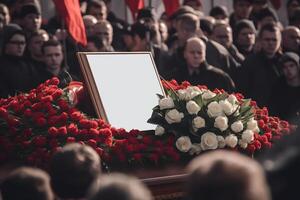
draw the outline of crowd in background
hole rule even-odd
[[[110,0],[92,0],[80,1],[83,9],[83,17],[87,38],[87,46],[80,46],[69,36],[58,14],[47,20],[42,19],[40,4],[38,0],[18,0],[0,4],[0,98],[5,98],[20,92],[26,92],[55,75],[60,79],[60,87],[64,87],[72,80],[83,80],[76,54],[79,51],[96,52],[151,51],[158,71],[161,77],[168,80],[174,79],[179,82],[187,80],[194,85],[205,85],[210,89],[218,88],[231,92],[241,92],[245,97],[254,99],[260,107],[267,106],[272,115],[294,122],[299,121],[300,101],[300,0],[288,0],[286,4],[289,25],[283,28],[275,11],[268,6],[267,0],[233,0],[233,11],[230,15],[226,8],[221,6],[212,7],[208,17],[202,13],[200,0],[184,0],[182,6],[169,17],[164,13],[157,17],[153,9],[147,7],[138,11],[134,24],[130,24],[118,18],[110,9]],[[152,198],[147,188],[135,178],[120,174],[109,176],[101,176],[100,158],[88,147],[77,144],[64,147],[62,151],[55,155],[49,170],[49,175],[44,171],[28,168],[20,168],[10,174],[1,186],[3,199],[55,199],[106,199],[147,200]],[[273,193],[273,199],[289,199],[288,195],[297,194],[296,181],[299,176],[287,176],[287,172],[296,172],[298,167],[299,141],[297,137],[283,142],[287,146],[293,147],[286,151],[274,152],[262,160],[264,168],[268,172],[268,186],[262,167],[255,161],[231,152],[218,152],[209,153],[192,162],[188,168],[189,174],[186,192],[188,199],[210,199],[269,200]]]

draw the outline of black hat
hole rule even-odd
[[[5,25],[0,33],[0,45],[1,53],[4,53],[2,52],[5,46],[9,41],[15,34],[20,34],[25,36],[25,34],[20,26],[16,24],[11,24]]]
[[[155,14],[153,9],[149,8],[142,8],[144,9],[140,9],[137,14],[137,21],[141,19],[150,19],[155,20]]]
[[[252,21],[245,19],[241,20],[239,20],[236,24],[233,29],[233,36],[236,38],[241,30],[245,28],[250,28],[255,34],[256,30],[256,29]]]
[[[36,4],[30,3],[28,4],[26,4],[22,6],[19,14],[19,17],[22,18],[29,14],[34,14],[41,15],[41,11],[40,6],[39,8]]]
[[[299,57],[296,53],[292,52],[285,52],[281,58],[280,59],[280,63],[282,67],[283,65],[283,64],[289,61],[291,61],[295,63],[298,67],[298,68],[300,67],[299,64]]]

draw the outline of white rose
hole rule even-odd
[[[217,149],[218,145],[218,142],[217,137],[214,133],[210,132],[208,132],[204,133],[201,137],[201,146],[202,150],[215,149]]]
[[[207,112],[210,117],[214,117],[221,116],[223,114],[222,109],[222,107],[217,103],[219,102],[214,101],[212,102],[208,105],[208,109]]]
[[[209,90],[208,90],[206,91],[202,94],[202,98],[205,100],[211,99],[212,98],[216,96],[217,95]]]
[[[201,145],[199,144],[194,143],[194,145],[193,143],[189,152],[190,155],[192,155],[196,154],[197,155],[201,153],[202,149],[201,150]]]
[[[251,130],[255,132],[259,132],[259,128],[257,122],[257,121],[252,118],[247,122],[247,129]]]
[[[186,90],[181,89],[177,91],[178,95],[180,100],[186,100],[187,101],[191,99],[190,93],[188,92],[186,91],[188,90]]]
[[[176,146],[179,151],[183,152],[187,152],[191,149],[192,145],[190,138],[187,136],[182,136],[178,138],[176,142]]]
[[[160,110],[173,108],[175,106],[172,98],[168,97],[164,98],[163,98],[159,100],[159,102]]]
[[[161,126],[158,125],[155,130],[155,135],[159,136],[164,134],[165,133],[165,129]]]
[[[254,132],[251,130],[247,130],[249,129],[245,130],[242,134],[242,139],[248,143],[251,143],[254,139]]]
[[[224,116],[219,116],[215,119],[214,126],[215,127],[221,130],[222,131],[226,130],[228,127],[228,118],[226,116],[222,117]]]
[[[189,86],[188,88],[187,86],[187,91],[191,93],[194,92],[199,92],[200,94],[201,90],[196,86]]]
[[[188,112],[188,113],[192,115],[193,114],[197,114],[201,109],[198,104],[194,101],[190,100],[188,103],[187,101],[186,108]]]
[[[239,145],[241,148],[246,149],[248,145],[248,144],[245,140],[241,139],[240,141],[239,139]]]
[[[194,118],[192,122],[193,126],[193,127],[199,129],[197,128],[201,128],[205,127],[205,120],[201,117],[198,116]]]
[[[236,133],[241,132],[242,131],[244,127],[243,128],[243,124],[241,120],[234,122],[231,126],[231,130]]]
[[[224,148],[226,144],[225,141],[225,140],[223,136],[217,136],[218,143],[218,147],[220,148]]]
[[[234,108],[232,104],[228,101],[227,100],[223,100],[219,102],[219,104],[222,108],[222,109],[225,113],[226,115],[230,115],[234,112]]]
[[[233,148],[237,145],[238,141],[238,138],[233,134],[231,134],[225,138],[225,141],[226,145],[232,148]]]
[[[232,94],[228,96],[227,100],[233,105],[237,102],[237,99],[235,95]]]
[[[176,109],[172,109],[172,110],[166,112],[165,118],[168,123],[170,124],[174,123],[178,123],[182,121],[181,120],[184,116],[184,114],[180,112],[179,113]]]

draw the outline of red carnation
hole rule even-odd
[[[51,136],[56,136],[58,133],[58,129],[57,128],[52,126],[52,128],[51,126],[48,130],[48,134]]]
[[[58,104],[61,109],[61,110],[66,111],[69,109],[69,105],[68,104],[65,100],[61,99],[58,101]]]
[[[98,147],[96,147],[95,150],[101,158],[102,154],[103,156],[104,150],[102,148]]]
[[[98,130],[94,128],[90,128],[89,131],[90,134],[94,136],[95,136],[99,135],[99,131]]]
[[[0,107],[0,117],[4,118],[5,120],[8,116],[8,114],[7,109],[6,109],[2,107]]]
[[[67,130],[66,126],[63,126],[58,129],[58,133],[61,135],[66,135],[67,134]]]
[[[68,128],[68,132],[75,135],[78,134],[79,131],[78,130],[77,126],[73,123],[72,123],[68,126],[67,130]]]
[[[57,77],[53,77],[50,81],[49,84],[54,85],[58,85],[60,81],[59,80]]]
[[[135,160],[140,162],[142,159],[142,154],[140,153],[137,153],[133,154],[133,157]]]
[[[41,117],[40,117],[36,119],[36,122],[37,126],[41,127],[47,124],[47,122],[45,118]]]
[[[97,147],[97,143],[94,139],[90,139],[89,138],[88,143],[91,147],[96,148]]]
[[[66,142],[68,143],[72,143],[76,142],[76,139],[73,137],[67,137]]]
[[[82,118],[82,114],[78,111],[77,112],[73,112],[70,116],[72,120],[77,121],[78,121]]]
[[[48,102],[52,102],[53,101],[53,97],[50,95],[46,95],[48,96],[45,96],[41,98],[41,102],[45,103]]]
[[[58,97],[62,97],[60,96],[64,93],[63,92],[61,89],[57,89],[52,95],[52,97],[54,100],[60,98]]]
[[[46,145],[47,141],[46,137],[42,136],[36,136],[33,141],[36,146],[38,146],[42,147]]]

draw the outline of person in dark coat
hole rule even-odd
[[[1,42],[0,43],[1,54],[0,61],[0,97],[5,97],[12,96],[19,92],[26,92],[36,87],[40,82],[37,71],[23,59],[23,55],[25,48],[26,44],[25,33],[23,32],[21,27],[15,24],[9,24],[3,28],[0,38]]]
[[[269,108],[270,114],[274,115],[291,122],[300,122],[300,70],[299,57],[296,53],[290,52],[285,52],[280,60],[280,66],[283,72],[283,77],[276,82],[273,88],[270,100],[270,106]]]
[[[241,69],[238,73],[238,82],[236,82],[238,88],[246,97],[251,98],[257,102],[259,106],[268,106],[268,104],[273,84],[276,82],[281,75],[281,71],[278,66],[278,62],[281,56],[280,48],[281,40],[281,33],[278,25],[274,24],[267,24],[262,27],[258,35],[259,40],[261,45],[261,51],[257,53],[251,55],[246,58],[241,67]]]
[[[179,82],[188,81],[193,85],[205,85],[212,90],[216,88],[223,89],[228,92],[233,92],[235,88],[234,84],[232,80],[229,75],[220,69],[208,64],[205,59],[206,53],[206,46],[204,42],[200,38],[196,37],[191,37],[193,38],[188,39],[185,46],[184,51],[184,59],[185,63],[174,71],[175,76],[175,80]]]

